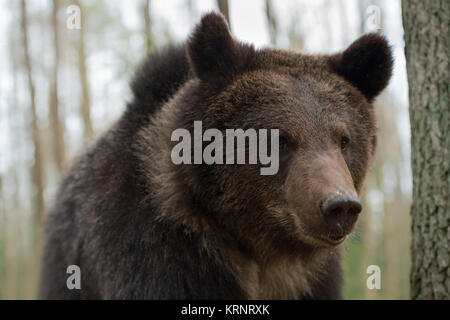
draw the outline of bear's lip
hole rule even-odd
[[[334,246],[336,246],[342,243],[346,240],[347,235],[343,234],[345,235],[336,235],[320,236],[319,238],[323,241]]]
[[[300,225],[299,228],[301,231],[303,235],[317,243],[318,242],[324,244],[328,246],[337,246],[344,242],[346,240],[347,236],[349,233],[340,231],[342,232],[336,233],[330,232],[326,233],[322,232],[308,232],[305,228]]]

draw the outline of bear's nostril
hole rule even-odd
[[[331,225],[336,225],[339,221],[353,219],[360,213],[362,208],[359,200],[355,196],[348,194],[341,194],[328,199],[322,203],[320,208],[323,216],[326,222]]]
[[[349,208],[348,213],[348,214],[353,215],[358,215],[361,211],[361,206],[360,204]]]
[[[340,207],[335,207],[337,208],[332,209],[330,213],[332,215],[337,215],[342,211]]]

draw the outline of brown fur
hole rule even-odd
[[[307,55],[276,49],[256,49],[233,39],[222,16],[215,14],[205,15],[186,43],[186,55],[181,50],[168,54],[168,58],[158,55],[142,66],[133,84],[135,99],[122,119],[89,154],[93,168],[84,162],[72,170],[61,192],[64,196],[51,215],[45,261],[74,260],[72,256],[59,257],[65,227],[75,225],[81,232],[76,237],[84,241],[77,246],[76,256],[90,269],[90,288],[85,297],[151,298],[308,299],[335,299],[340,297],[341,274],[338,247],[328,239],[351,233],[358,215],[339,213],[331,225],[323,216],[323,206],[340,195],[358,196],[376,147],[376,128],[372,100],[387,84],[392,68],[391,54],[385,39],[378,35],[363,36],[343,52],[335,55]],[[171,135],[174,129],[185,128],[192,132],[195,120],[201,120],[204,128],[279,129],[283,143],[280,152],[280,171],[274,176],[260,176],[259,165],[174,165],[171,160]],[[67,195],[74,184],[78,190],[93,190],[86,204],[77,190],[80,205]],[[58,296],[52,288],[43,286],[43,297]],[[66,212],[69,218],[57,218],[56,212]],[[53,276],[47,272],[43,277],[44,285]],[[87,181],[96,181],[94,189]],[[76,211],[76,219],[67,212]],[[343,137],[350,137],[343,147]]]
[[[316,211],[324,197],[324,188],[345,189],[356,195],[359,191],[374,151],[375,121],[372,107],[359,91],[340,78],[333,68],[335,56],[311,56],[271,49],[256,51],[251,47],[234,42],[223,28],[223,23],[214,15],[206,16],[202,22],[205,30],[197,29],[187,46],[191,63],[202,81],[193,78],[155,118],[153,131],[149,133],[147,127],[141,134],[142,144],[151,137],[150,144],[160,147],[153,151],[161,158],[146,169],[150,181],[154,181],[153,190],[157,190],[156,196],[164,205],[162,211],[177,223],[187,226],[191,232],[202,234],[205,241],[205,247],[226,257],[230,268],[249,298],[298,298],[311,293],[311,282],[317,281],[330,255],[338,255],[335,248],[323,247],[323,243],[306,234],[323,232],[323,226],[306,215]],[[210,184],[200,184],[193,175],[196,169],[188,166],[177,167],[170,162],[170,133],[177,128],[192,128],[193,120],[202,120],[205,128],[280,128],[289,135],[290,141],[306,152],[288,169],[296,174],[281,173],[278,177],[263,178],[273,182],[263,181],[254,168],[212,168],[205,171]],[[344,129],[352,132],[359,142],[347,159],[348,167],[336,149],[329,149],[331,141],[323,141],[323,130],[334,130],[331,134],[340,135]],[[211,41],[221,45],[212,53],[204,48],[216,45],[208,43],[207,35],[219,29]],[[202,204],[200,211],[209,211],[209,217],[197,213],[198,208],[186,208],[186,202]],[[343,123],[333,124],[333,113],[339,113],[349,127],[345,129]],[[294,194],[310,196],[297,201]],[[221,56],[225,57],[219,64],[215,63]],[[301,207],[301,212],[295,212],[295,207]],[[217,91],[217,83],[224,87]],[[142,163],[150,163],[144,156]],[[305,245],[306,238],[313,245]],[[155,134],[161,135],[156,143]],[[213,19],[211,28],[208,19]],[[320,113],[320,124],[316,121]],[[257,220],[261,226],[254,226]]]

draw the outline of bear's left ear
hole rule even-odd
[[[360,90],[366,97],[370,103],[387,85],[392,73],[393,61],[391,49],[386,39],[380,35],[375,33],[371,33],[362,36],[350,45],[346,50],[341,53],[331,56],[329,61],[332,68],[335,72],[344,78]]]
[[[186,45],[187,55],[193,72],[202,80],[213,78],[227,78],[231,75],[235,74],[248,64],[248,59],[254,52],[253,47],[239,43],[233,39],[226,21],[222,14],[215,13],[210,13],[203,16],[201,20],[189,38]]]

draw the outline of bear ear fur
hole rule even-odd
[[[392,73],[393,61],[391,49],[387,41],[383,36],[376,33],[371,33],[362,36],[351,44],[346,50],[341,53],[331,56],[330,63],[333,70],[360,90],[366,97],[370,103],[387,85]]]
[[[213,12],[203,16],[199,24],[198,24],[189,38],[186,45],[187,55],[193,72],[201,79],[213,77],[226,77],[234,74],[238,71],[240,67],[244,66],[246,53],[253,51],[252,47],[243,45],[235,41],[231,34],[227,23],[223,15]]]

